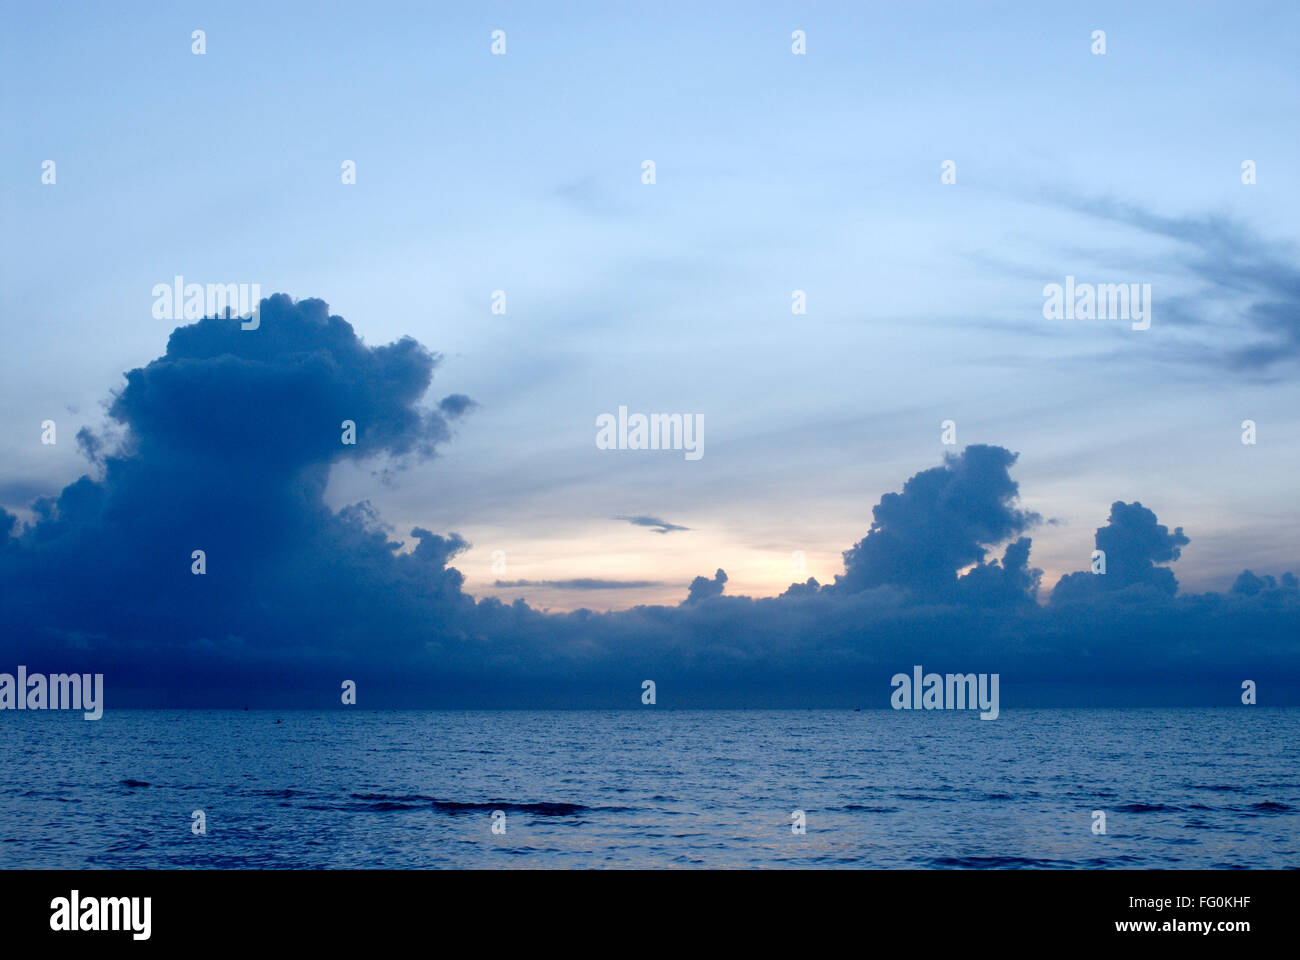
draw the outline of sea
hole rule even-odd
[[[76,713],[8,712],[0,716],[0,868],[154,869],[553,868],[1229,869],[1292,868],[1300,866],[1300,710],[1279,708],[1004,710],[998,720],[981,721],[975,712],[864,710],[677,710],[649,707],[615,711],[271,711],[111,710],[93,722]]]

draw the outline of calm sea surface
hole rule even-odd
[[[1275,868],[1300,866],[1300,711],[1276,709],[1006,711],[994,722],[964,712],[824,711],[675,711],[649,707],[639,711],[339,712],[109,711],[96,723],[71,713],[0,713],[0,867],[180,868],[827,867]],[[195,809],[206,814],[207,836],[190,832]],[[1106,812],[1106,835],[1092,834],[1093,810]],[[795,809],[806,813],[806,835],[790,831]],[[491,832],[495,810],[505,812],[505,834]]]

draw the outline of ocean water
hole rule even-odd
[[[39,868],[493,868],[686,867],[1083,868],[1272,868],[1300,866],[1300,711],[1259,707],[1197,710],[1006,710],[997,721],[980,721],[973,712],[815,711],[678,711],[651,707],[628,711],[340,711],[328,713],[245,711],[109,711],[96,723],[65,713],[0,714],[0,866]],[[190,831],[195,809],[206,813],[206,836]],[[1092,833],[1094,809],[1106,812],[1106,835]],[[790,830],[795,809],[806,815],[806,834]],[[491,832],[495,810],[504,812],[505,834]]]

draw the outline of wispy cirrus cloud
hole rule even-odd
[[[656,517],[643,515],[635,516],[618,516],[613,519],[624,520],[634,525],[652,528],[656,533],[664,534],[675,531],[687,531],[691,528],[666,521]]]
[[[1139,205],[1109,197],[1089,197],[1056,191],[1045,194],[1045,202],[1103,222],[1128,228],[1150,238],[1173,242],[1173,249],[1164,247],[1134,261],[1134,268],[1184,278],[1193,291],[1165,295],[1158,300],[1159,321],[1199,335],[1199,340],[1181,344],[1168,355],[1178,360],[1249,374],[1271,373],[1277,367],[1300,359],[1300,256],[1293,245],[1265,237],[1245,223],[1222,214],[1168,216]]]
[[[498,580],[493,583],[495,588],[520,588],[525,587],[570,590],[606,590],[657,587],[664,585],[662,581],[642,580],[615,580],[592,578],[574,578],[558,580],[532,580],[524,579],[507,581]]]

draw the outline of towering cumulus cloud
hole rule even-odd
[[[1181,548],[1189,543],[1180,526],[1172,533],[1157,521],[1156,515],[1139,502],[1128,504],[1117,501],[1112,506],[1107,525],[1096,530],[1095,542],[1105,566],[1105,574],[1073,573],[1062,578],[1053,593],[1053,601],[1060,602],[1085,598],[1095,593],[1141,587],[1169,597],[1177,594],[1178,584],[1172,570],[1155,565],[1179,559]]]
[[[448,417],[468,408],[467,398],[449,399],[437,411],[419,408],[439,359],[411,339],[371,348],[322,302],[277,295],[262,302],[260,330],[242,331],[238,319],[206,319],[173,332],[163,357],[126,374],[126,386],[113,398],[108,414],[123,431],[119,450],[102,458],[102,478],[84,476],[55,496],[33,504],[37,522],[6,542],[0,562],[6,642],[48,660],[91,660],[131,666],[125,682],[180,684],[194,670],[311,664],[361,650],[412,650],[436,638],[457,604],[467,605],[458,572],[444,565],[464,543],[416,529],[417,548],[401,555],[365,503],[334,513],[322,501],[331,464],[346,458],[431,456],[449,436]],[[194,575],[195,551],[202,551],[203,576]],[[354,425],[355,443],[345,443],[345,420]],[[83,449],[99,449],[99,441],[83,438]]]
[[[175,330],[162,357],[131,372],[110,405],[108,430],[78,437],[94,472],[29,505],[35,520],[25,525],[0,509],[0,662],[51,672],[104,672],[107,704],[337,704],[340,680],[357,680],[363,705],[639,705],[642,680],[656,680],[661,705],[885,704],[891,675],[909,666],[1002,674],[1004,706],[1082,702],[1233,702],[1241,680],[1253,678],[1274,702],[1300,702],[1300,586],[1292,574],[1243,573],[1230,593],[1182,596],[1170,567],[1189,538],[1140,503],[1115,503],[1096,539],[1107,573],[1069,573],[1042,604],[1028,534],[1039,518],[1019,506],[1014,453],[997,446],[973,446],[921,471],[878,502],[867,534],[844,553],[844,571],[828,586],[809,580],[769,599],[726,595],[726,572],[695,578],[678,606],[556,615],[466,594],[452,560],[466,545],[457,535],[412,529],[404,550],[366,501],[332,511],[323,499],[331,466],[346,459],[378,458],[389,464],[434,456],[475,402],[460,394],[429,399],[438,358],[410,338],[371,348],[321,302],[276,296],[262,302],[260,329],[243,331],[237,319],[207,319]]]
[[[956,594],[959,569],[984,562],[989,544],[997,544],[1023,531],[1038,520],[1034,514],[1017,509],[1018,485],[1008,473],[1018,456],[998,446],[974,445],[957,455],[949,455],[943,465],[918,473],[906,482],[901,493],[887,493],[873,509],[874,521],[868,535],[844,553],[845,573],[835,578],[834,591],[853,592],[886,584],[924,591],[935,597],[949,598]],[[1027,540],[1020,559],[1027,560]]]

